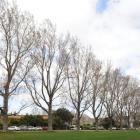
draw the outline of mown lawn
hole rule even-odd
[[[120,132],[122,131],[118,131],[108,132],[110,131],[104,132],[97,132],[93,131],[87,132],[84,131],[80,132],[67,132],[61,131],[63,132],[18,132],[2,133],[1,131],[0,136],[0,140],[140,140],[140,131],[126,131]]]

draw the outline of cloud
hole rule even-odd
[[[125,72],[130,74],[135,75],[135,68],[139,66],[136,59],[139,59],[140,51],[140,42],[139,38],[140,34],[140,1],[138,0],[81,0],[39,0],[34,1],[32,0],[16,0],[21,9],[25,9],[28,10],[36,16],[36,20],[42,21],[43,19],[48,18],[57,25],[57,30],[61,33],[69,31],[73,34],[78,36],[83,44],[92,46],[96,56],[102,60],[111,60],[113,64],[117,67],[121,67]],[[100,14],[96,11],[100,11]],[[130,69],[134,69],[131,72]]]

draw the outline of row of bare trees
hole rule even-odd
[[[11,96],[19,95],[23,87],[28,94],[30,94],[34,103],[48,114],[48,129],[52,131],[52,116],[53,106],[59,104],[61,96],[66,97],[68,107],[73,107],[76,113],[76,117],[77,129],[80,130],[80,119],[85,111],[90,110],[92,113],[96,123],[96,127],[98,130],[98,124],[99,118],[103,116],[103,114],[107,115],[111,122],[116,116],[121,128],[124,116],[127,116],[129,127],[132,117],[136,119],[137,114],[140,113],[139,108],[140,104],[139,97],[139,84],[137,80],[125,75],[118,69],[113,69],[110,64],[106,66],[95,57],[91,50],[82,46],[78,39],[72,37],[68,34],[64,36],[58,36],[55,26],[48,20],[47,20],[42,24],[38,26],[34,24],[33,16],[26,12],[21,12],[15,4],[9,5],[5,0],[0,0],[0,96],[2,97],[3,101],[0,109],[3,123],[3,130],[7,130],[8,126],[8,103]]]
[[[140,92],[139,84],[138,80],[130,76],[123,74],[120,69],[114,68],[109,64],[106,66],[100,61],[94,57],[94,55],[89,51],[85,49],[84,51],[80,48],[78,42],[74,42],[75,46],[72,50],[72,54],[70,55],[70,59],[66,75],[67,78],[65,87],[67,88],[66,93],[69,102],[68,103],[74,107],[76,114],[77,125],[77,129],[79,130],[80,124],[80,120],[83,114],[87,110],[91,112],[94,118],[95,122],[96,129],[98,129],[98,125],[100,117],[108,117],[110,122],[110,129],[112,129],[112,123],[114,119],[118,124],[121,130],[125,122],[130,129],[130,123],[134,122],[140,114],[140,95],[139,90]]]
[[[106,111],[108,117],[110,121],[110,128],[112,128],[112,125],[113,119],[116,119],[119,124],[119,126],[122,130],[123,124],[126,118],[127,120],[127,124],[129,129],[130,127],[130,121],[134,119],[139,113],[140,102],[138,101],[139,99],[139,85],[137,80],[129,76],[123,75],[121,71],[118,69],[111,70],[110,66],[108,66],[106,74],[104,99],[104,104],[103,104]],[[135,114],[133,110],[137,110]]]

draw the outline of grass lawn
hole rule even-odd
[[[59,132],[18,132],[0,133],[0,140],[140,140],[140,131],[115,131],[111,132],[107,131],[101,132],[89,131],[91,132],[86,131],[76,132],[67,132],[61,131]]]

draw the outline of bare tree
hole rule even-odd
[[[72,104],[76,112],[76,120],[77,130],[81,129],[80,128],[80,120],[83,114],[89,107],[89,99],[87,90],[90,84],[89,80],[90,70],[90,53],[87,51],[83,51],[81,44],[79,43],[77,39],[72,39],[72,52],[69,64],[67,70],[67,74],[68,90],[68,94],[70,98]]]
[[[138,103],[136,99],[137,93],[139,92],[139,88],[137,80],[133,78],[131,78],[128,84],[128,87],[126,91],[125,100],[125,112],[127,119],[128,130],[129,129],[131,128],[129,127],[134,127],[130,125],[132,124],[133,126],[132,122],[133,124],[133,120],[134,118],[132,117],[136,115],[133,113],[137,113],[135,112],[136,110],[134,109],[137,109],[137,103]]]
[[[112,130],[112,125],[114,115],[115,117],[116,103],[116,96],[119,79],[119,76],[120,74],[118,69],[112,70],[110,66],[108,66],[106,74],[107,74],[106,86],[105,99],[104,105],[106,109],[107,114],[110,121],[110,130]]]
[[[104,100],[104,90],[103,86],[104,86],[105,75],[103,75],[102,64],[102,63],[94,58],[94,55],[91,60],[91,67],[90,80],[91,84],[89,88],[91,104],[92,113],[95,120],[96,131],[97,129],[98,131],[98,127],[99,117],[100,117],[103,110]]]
[[[123,126],[123,120],[125,115],[124,111],[125,113],[125,97],[127,93],[126,93],[127,91],[129,80],[130,79],[129,76],[123,76],[120,71],[120,77],[119,75],[118,82],[116,96],[116,116],[118,123],[119,121],[119,126],[121,130]]]
[[[26,79],[26,85],[28,89],[35,104],[43,110],[48,114],[48,130],[52,130],[52,108],[54,104],[53,104],[55,99],[58,98],[61,93],[60,90],[66,78],[65,73],[65,68],[68,62],[70,52],[69,43],[69,35],[68,35],[63,38],[63,37],[58,38],[57,39],[55,26],[48,20],[44,23],[43,27],[40,28],[38,32],[38,45],[35,49],[35,52],[33,56],[32,54],[32,58],[35,62],[35,66],[34,69],[35,73],[34,73],[29,76],[31,78]]]
[[[19,12],[16,6],[12,6],[8,4],[4,1],[2,5],[0,5],[0,51],[0,80],[0,95],[3,99],[2,114],[3,130],[7,130],[8,124],[8,101],[11,96],[16,94],[19,93],[21,88],[23,79],[25,78],[30,69],[31,65],[29,58],[30,52],[32,47],[34,43],[35,38],[33,18],[28,14]]]
[[[133,120],[134,127],[135,129],[140,126],[139,125],[139,124],[136,123],[139,122],[140,106],[140,90],[138,86],[138,89],[134,99],[134,103],[133,112],[132,116],[133,114],[133,118],[134,122]]]

